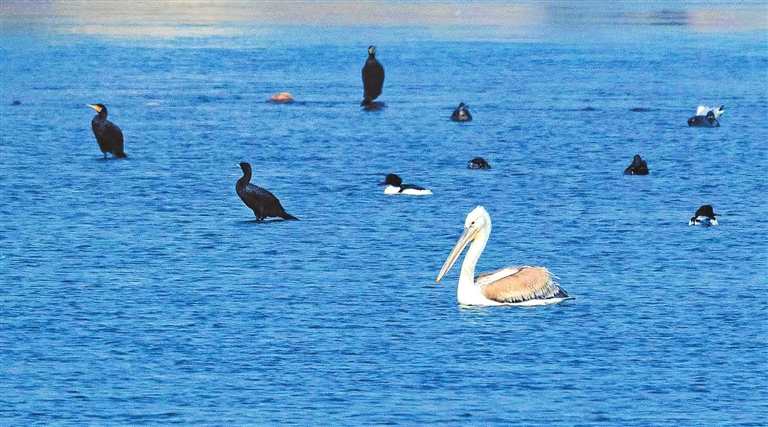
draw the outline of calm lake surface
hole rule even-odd
[[[119,36],[26,32],[2,36],[0,113],[0,417],[2,425],[484,425],[759,426],[768,423],[767,337],[768,215],[768,45],[765,31],[699,33],[680,25],[605,28],[578,35],[480,37],[467,41],[409,28],[272,27],[252,33],[191,37]],[[477,204],[487,208],[495,226],[477,270],[488,271],[508,265],[546,265],[575,299],[554,306],[467,308],[456,304],[457,266],[437,285],[434,278],[462,230],[465,217]],[[234,192],[241,160],[254,165],[253,183],[271,190],[299,221],[258,223]],[[84,104],[103,103],[124,134],[127,159],[103,161],[89,124],[94,112]],[[360,73],[370,43],[387,72],[380,111],[363,112]],[[377,184],[389,172],[434,191],[430,197],[385,196]],[[686,122],[700,104],[726,107],[718,128],[689,128]],[[721,213],[719,228],[689,227],[686,222],[703,203]],[[648,161],[650,176],[623,176],[635,153]],[[460,101],[468,104],[475,121],[455,124],[447,119]],[[272,93],[290,91],[297,102],[279,106],[266,102]],[[467,162],[480,155],[493,166],[489,171],[467,170]]]

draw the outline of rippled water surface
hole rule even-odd
[[[0,163],[0,417],[3,425],[560,425],[765,425],[768,414],[766,346],[768,106],[766,32],[697,34],[671,25],[636,34],[549,40],[445,41],[438,38],[369,37],[377,31],[294,29],[263,37],[131,38],[72,35],[9,35],[3,37]],[[480,203],[489,210],[495,228],[477,268],[482,272],[513,264],[546,265],[576,299],[546,307],[461,308],[456,300],[457,267],[438,285],[434,278],[462,230],[465,215]],[[234,193],[241,160],[254,165],[253,182],[272,191],[299,221],[258,223]],[[103,103],[125,135],[128,160],[102,160],[89,125],[94,112],[85,103]],[[387,74],[380,111],[363,112],[360,73],[370,43],[376,43]],[[376,184],[389,172],[434,190],[430,197],[387,197]],[[719,129],[689,128],[685,123],[699,104],[726,105]],[[721,213],[719,228],[689,228],[687,219],[704,203]],[[652,172],[647,176],[623,176],[634,154],[642,154]],[[447,119],[460,101],[468,104],[475,121],[459,124]],[[268,104],[269,95],[289,90],[297,101],[289,105]],[[466,163],[478,155],[492,163],[491,171],[468,171]]]

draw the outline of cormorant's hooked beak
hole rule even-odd
[[[87,106],[92,108],[98,113],[100,113],[102,109],[100,107],[96,105],[86,104]]]
[[[461,236],[449,255],[441,269],[435,281],[439,283],[442,278],[452,267],[458,259],[464,249],[470,242],[474,240],[480,228],[471,226],[465,228]]]

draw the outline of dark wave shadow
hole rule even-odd
[[[382,109],[386,107],[386,104],[383,102],[373,101],[368,105],[364,106],[363,110],[368,111],[377,111]]]
[[[280,218],[267,218],[269,219],[261,220],[255,220],[257,219],[249,220],[244,220],[238,221],[239,223],[244,224],[261,224],[265,225],[270,224],[286,222],[295,222],[295,220],[287,220]]]

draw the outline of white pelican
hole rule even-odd
[[[474,279],[475,266],[487,243],[491,230],[490,216],[481,205],[467,215],[463,233],[448,257],[437,277],[436,283],[450,270],[468,243],[472,242],[462,265],[457,292],[458,302],[463,305],[523,305],[530,306],[556,303],[569,298],[568,293],[552,280],[552,275],[546,268],[525,266],[509,267],[481,275]]]

